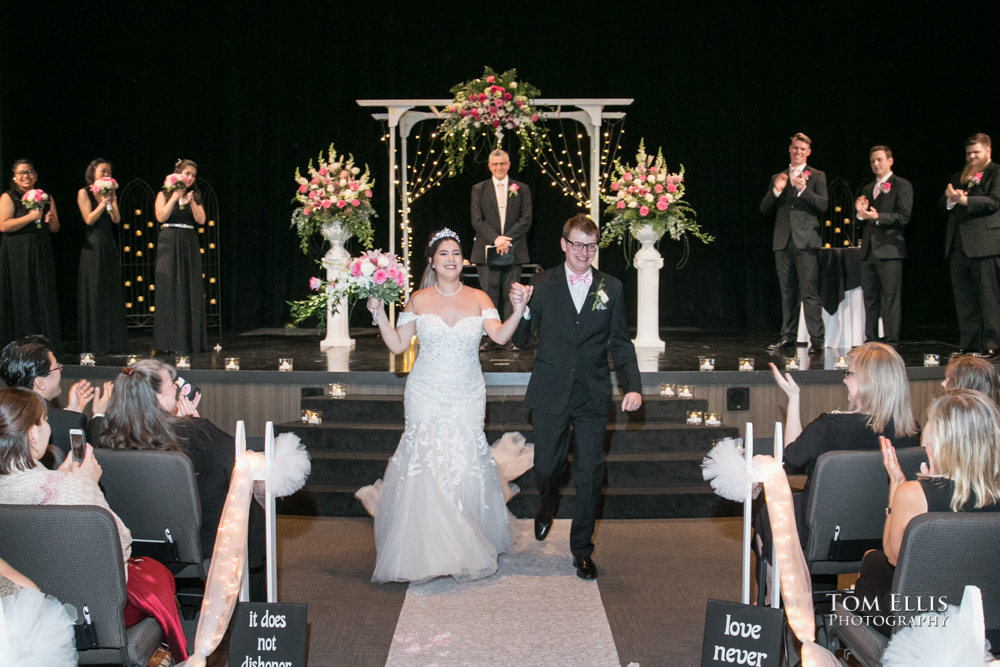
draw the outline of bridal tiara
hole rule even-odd
[[[428,245],[432,247],[435,243],[443,238],[453,238],[455,241],[460,243],[460,238],[455,232],[447,228],[443,228],[432,236]]]

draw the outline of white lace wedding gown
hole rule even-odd
[[[436,314],[401,313],[397,327],[415,320],[420,349],[404,387],[405,430],[385,473],[384,482],[358,491],[358,496],[374,514],[377,557],[373,582],[422,582],[436,577],[451,576],[460,581],[478,579],[496,573],[498,554],[508,552],[517,533],[513,517],[506,508],[504,484],[531,467],[532,449],[519,435],[506,434],[501,442],[508,456],[517,460],[516,470],[503,472],[490,449],[484,434],[486,389],[479,358],[483,319],[500,319],[496,309],[488,309],[479,316],[468,316],[450,327]]]

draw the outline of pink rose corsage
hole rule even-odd
[[[808,170],[804,170],[801,175],[803,179],[804,179],[807,183],[812,173]]]
[[[891,184],[888,182],[883,182],[881,187],[883,192],[889,192],[891,188]]]
[[[983,175],[982,172],[976,172],[969,181],[970,185],[975,185],[980,183]]]
[[[516,183],[512,183],[508,188],[508,197],[517,196],[518,194],[519,188]]]

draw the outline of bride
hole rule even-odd
[[[407,349],[415,332],[421,347],[407,379],[404,393],[405,431],[386,470],[384,483],[358,491],[358,497],[370,501],[373,494],[377,556],[372,582],[420,582],[449,575],[460,581],[484,578],[496,573],[498,555],[509,551],[518,532],[513,517],[506,508],[503,475],[487,443],[484,432],[486,389],[479,358],[479,346],[484,333],[501,346],[509,340],[525,310],[529,288],[512,295],[513,315],[504,323],[486,293],[460,283],[463,260],[458,235],[444,228],[432,236],[427,248],[428,268],[420,290],[413,293],[393,330],[379,300],[369,299],[368,308],[377,316],[380,333],[389,350],[398,355]],[[518,448],[521,467],[506,479],[518,476],[530,467],[531,446]]]

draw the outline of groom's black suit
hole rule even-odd
[[[554,512],[559,496],[559,480],[566,466],[571,425],[575,434],[572,476],[577,489],[570,543],[573,556],[590,556],[595,548],[592,541],[604,474],[604,441],[611,404],[611,385],[608,355],[610,350],[622,392],[641,392],[641,381],[634,347],[629,337],[620,280],[596,270],[584,304],[578,314],[568,287],[565,264],[541,273],[533,282],[534,292],[530,302],[529,319],[521,319],[512,340],[519,349],[529,347],[538,332],[538,349],[525,398],[526,405],[530,408],[535,446],[534,466],[541,498],[540,513]],[[609,299],[604,310],[595,309],[596,292],[602,286]]]

